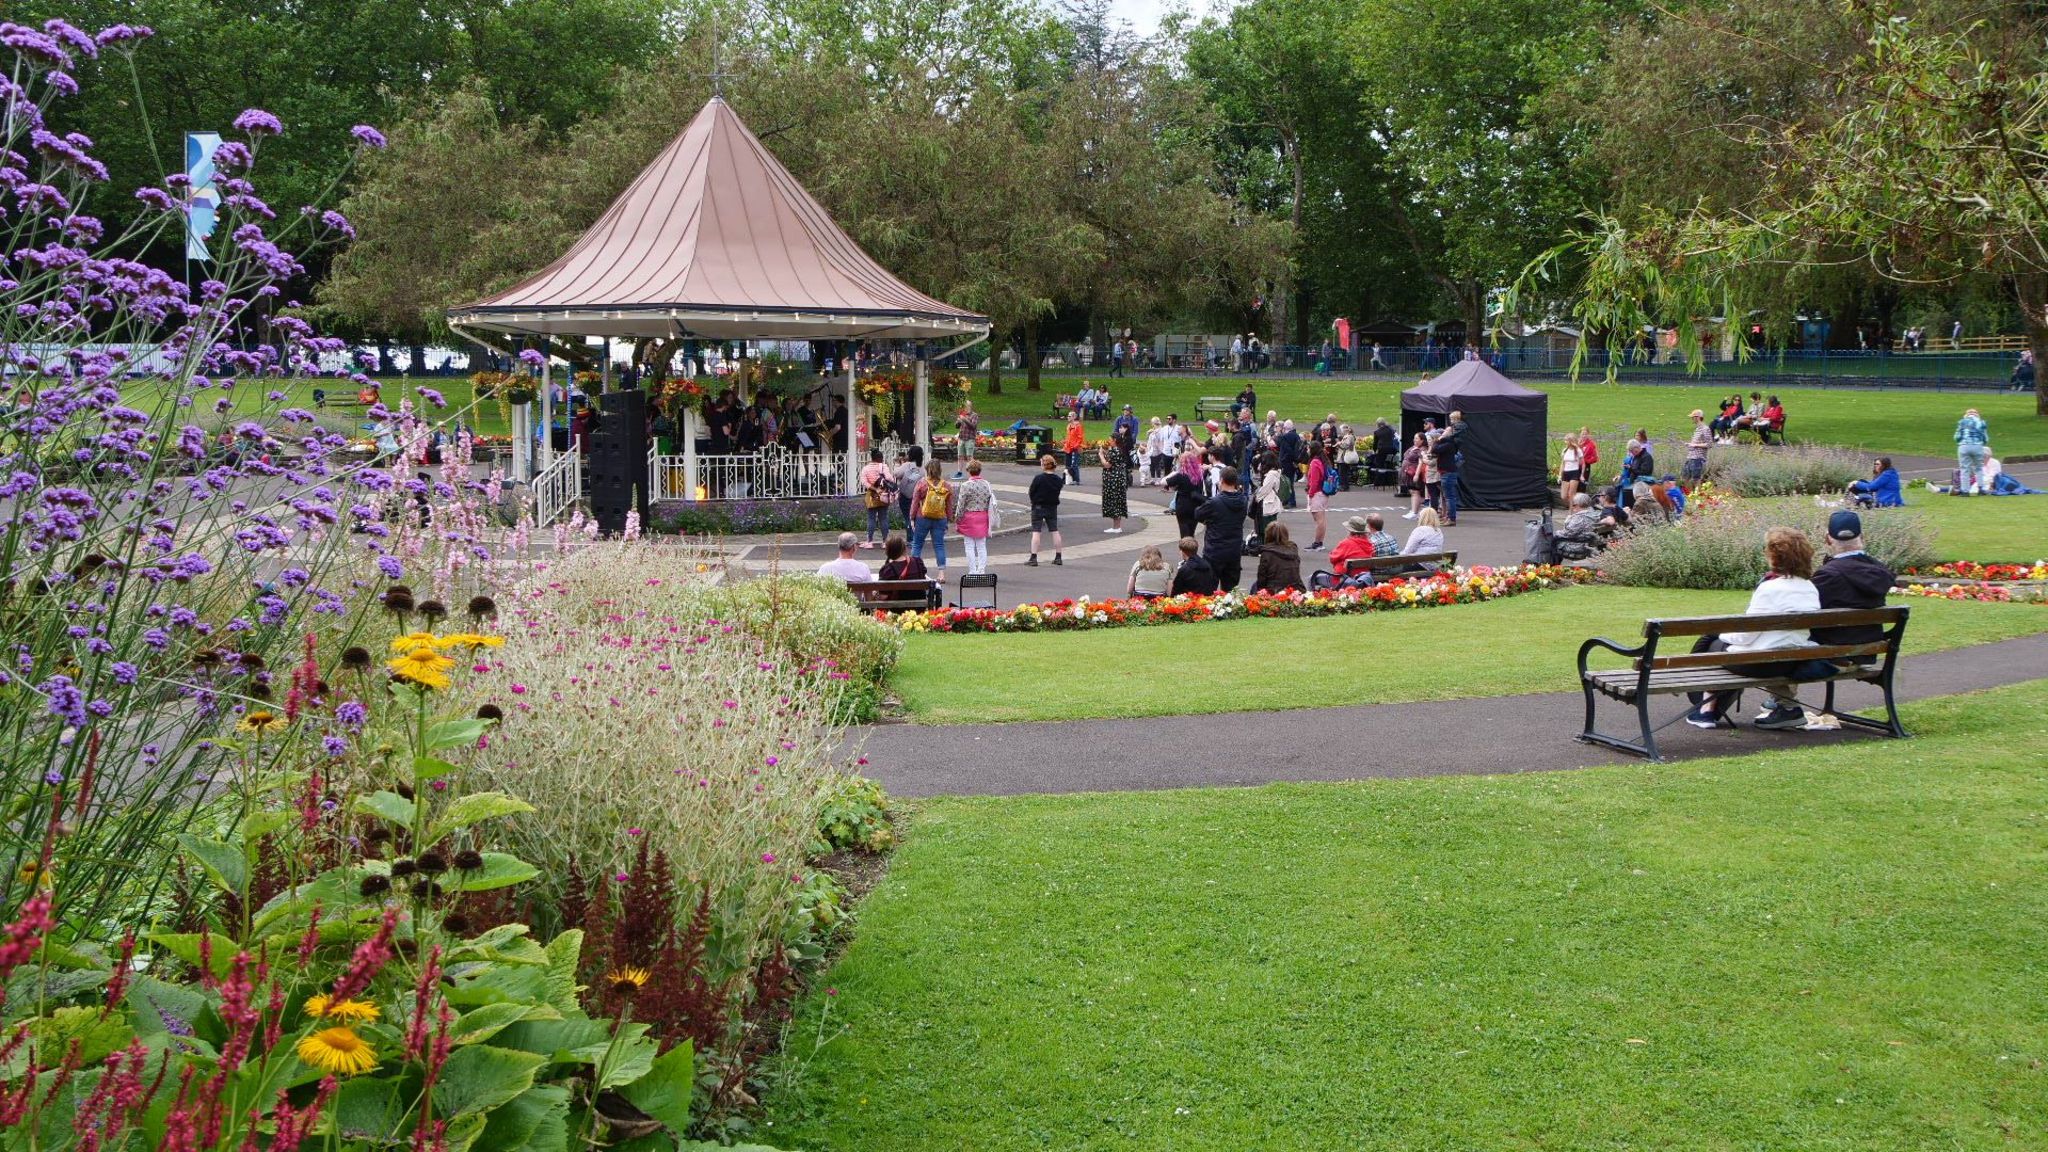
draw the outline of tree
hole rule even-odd
[[[1718,210],[1709,204],[1683,213],[1651,212],[1635,227],[1611,216],[1531,266],[1532,277],[1546,275],[1559,255],[1581,258],[1588,268],[1576,292],[1578,315],[1611,335],[1647,323],[1675,323],[1689,352],[1700,320],[1716,313],[1735,316],[1773,275],[1853,260],[1883,279],[1904,284],[1955,283],[1987,275],[2007,285],[2018,305],[2037,361],[2048,358],[2048,78],[2038,48],[2043,19],[2021,4],[2006,5],[2005,20],[1943,24],[1913,19],[1888,4],[1857,1],[1849,8],[1868,27],[1866,46],[1831,72],[1842,98],[1843,114],[1813,127],[1797,126],[1768,143],[1775,161],[1758,172],[1764,190],[1750,211]],[[2037,377],[2037,411],[2048,417],[2048,378]]]

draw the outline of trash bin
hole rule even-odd
[[[1049,438],[1049,430],[1046,426],[1033,424],[1020,424],[1015,431],[1017,461],[1021,463],[1034,463],[1045,453]]]

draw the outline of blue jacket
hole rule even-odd
[[[1981,445],[1988,444],[1988,428],[1982,417],[1964,416],[1958,423],[1955,435],[1955,443]]]
[[[1895,469],[1885,469],[1870,480],[1854,482],[1851,486],[1852,491],[1870,495],[1876,507],[1899,507],[1904,506],[1900,476]]]

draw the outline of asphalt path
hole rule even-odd
[[[869,760],[865,772],[901,796],[1058,793],[1254,785],[1282,781],[1325,781],[1553,771],[1642,760],[1575,740],[1583,715],[1583,697],[1576,691],[1460,700],[1130,719],[943,726],[885,724],[861,730],[853,737]],[[2048,676],[2048,634],[1906,658],[1897,676],[1900,699],[1916,700],[1990,688]],[[1703,731],[1673,722],[1656,735],[1667,760],[1743,754],[1820,744],[1853,756],[1884,735],[1866,730],[1769,732],[1746,723],[1759,701],[1750,694],[1742,730]],[[1634,738],[1634,711],[1602,697],[1600,730]],[[1837,706],[1852,711],[1881,705],[1881,694],[1867,684],[1840,685]],[[1682,697],[1666,697],[1652,705],[1654,722],[1676,721],[1686,707]],[[1805,686],[1800,695],[1815,706],[1821,698],[1820,686]],[[1559,682],[1568,684],[1574,671],[1560,667]]]

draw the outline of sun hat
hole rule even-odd
[[[1368,520],[1363,516],[1354,516],[1347,519],[1344,523],[1345,530],[1350,534],[1365,535],[1370,534],[1371,530]]]

